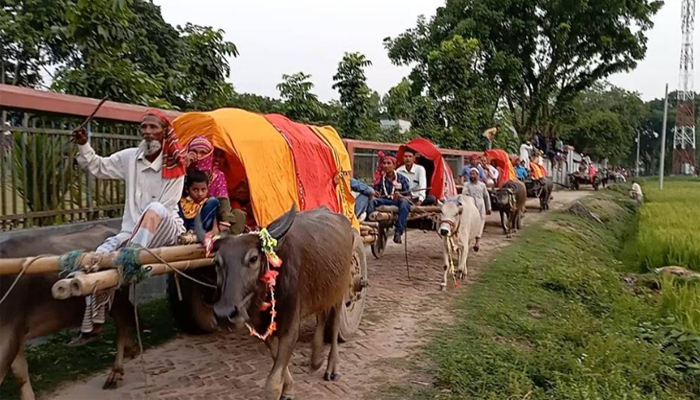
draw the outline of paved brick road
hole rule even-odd
[[[294,355],[292,371],[296,384],[297,399],[320,400],[374,398],[368,394],[385,385],[417,381],[427,382],[429,378],[417,376],[408,368],[406,360],[429,337],[432,330],[452,320],[448,310],[449,300],[456,291],[438,292],[442,269],[441,245],[435,233],[413,231],[409,233],[411,280],[407,280],[403,247],[390,244],[383,258],[378,261],[368,256],[371,286],[364,318],[357,337],[341,346],[341,381],[329,383],[322,380],[322,371],[312,376],[306,372],[310,353],[311,326],[306,326]],[[272,365],[267,349],[260,341],[239,333],[222,333],[208,336],[184,336],[144,354],[147,383],[138,358],[127,363],[124,383],[120,388],[110,391],[100,390],[107,372],[100,373],[85,381],[72,383],[48,397],[58,400],[98,399],[103,400],[159,399],[197,400],[222,399],[261,399],[265,379]],[[492,216],[481,252],[470,255],[470,279],[474,279],[482,265],[494,255],[498,248],[508,244],[495,225],[496,216]],[[553,207],[557,208],[587,192],[556,192]],[[529,223],[541,216],[530,210],[524,222]]]

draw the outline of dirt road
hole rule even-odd
[[[407,278],[403,247],[391,244],[380,261],[368,256],[371,285],[364,318],[357,337],[341,346],[341,381],[329,383],[322,380],[322,371],[312,376],[306,372],[310,353],[311,329],[306,329],[294,354],[292,371],[296,384],[297,399],[313,400],[377,398],[368,395],[384,385],[416,380],[426,382],[429,378],[414,376],[403,361],[429,339],[431,331],[453,320],[448,308],[451,297],[468,289],[469,281],[475,279],[500,248],[509,244],[497,224],[498,216],[492,215],[487,226],[481,252],[470,254],[469,277],[465,285],[442,293],[438,290],[442,275],[441,243],[434,232],[411,231],[408,238],[411,280]],[[153,399],[191,400],[200,399],[261,399],[265,379],[271,367],[271,359],[263,343],[244,334],[221,333],[207,336],[182,336],[158,348],[149,350],[144,354],[147,384],[138,358],[127,362],[125,383],[117,390],[105,391],[101,390],[107,371],[99,373],[85,381],[74,382],[45,397],[57,400],[99,399],[104,400]],[[558,209],[592,192],[588,191],[570,192],[555,192],[552,209]],[[531,199],[524,223],[528,225],[542,218]]]

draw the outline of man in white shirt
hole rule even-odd
[[[529,141],[526,141],[521,144],[519,151],[519,158],[520,160],[525,162],[525,167],[529,172],[530,157],[530,153],[533,149],[533,147],[530,143]]]
[[[403,160],[404,164],[396,170],[397,172],[407,178],[410,184],[410,189],[411,193],[404,193],[403,195],[411,199],[414,205],[431,205],[436,203],[435,197],[431,195],[426,195],[428,185],[427,180],[426,171],[424,167],[415,163],[415,158],[416,154],[414,150],[408,148],[404,151]]]
[[[149,110],[141,121],[141,132],[144,139],[138,147],[122,150],[107,157],[98,156],[89,144],[87,131],[83,128],[74,132],[74,141],[79,145],[78,163],[97,178],[121,180],[125,181],[125,202],[121,230],[117,235],[109,238],[97,248],[96,252],[111,252],[130,244],[151,248],[177,244],[177,237],[184,232],[183,222],[178,214],[178,203],[182,195],[185,171],[184,152],[178,143],[169,120],[159,110]],[[80,335],[71,341],[71,345],[82,345],[97,338],[101,332],[107,306],[110,302],[113,292],[105,291],[86,297],[86,309]]]

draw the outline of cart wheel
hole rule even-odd
[[[365,251],[365,247],[360,236],[356,235],[353,250],[351,282],[348,295],[344,304],[341,310],[339,333],[339,341],[344,342],[348,341],[356,332],[359,327],[362,317],[365,305],[365,301],[368,291],[368,272]],[[330,342],[331,324],[333,314],[329,318],[325,328],[325,338],[326,342]]]
[[[212,333],[218,330],[218,326],[215,319],[213,310],[212,299],[214,295],[213,291],[187,279],[181,277],[178,279],[183,301],[179,300],[177,285],[173,274],[169,274],[167,282],[167,290],[171,311],[177,325],[182,331],[192,334],[201,334]],[[205,273],[197,273],[195,277],[201,280],[207,280]]]
[[[378,233],[376,241],[371,245],[371,249],[373,256],[377,259],[381,258],[385,249],[387,245],[387,228],[381,227],[381,225],[378,229]]]

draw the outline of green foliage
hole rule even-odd
[[[316,94],[310,93],[315,85],[310,81],[311,75],[301,72],[291,75],[283,75],[283,82],[277,85],[280,95],[284,102],[283,107],[285,115],[294,120],[309,123],[314,123],[325,119],[324,109]]]
[[[637,129],[640,129],[648,113],[648,107],[643,103],[638,94],[611,85],[597,84],[590,89],[582,92],[564,108],[559,109],[553,120],[559,122],[561,136],[571,144],[579,151],[598,159],[608,158],[611,162],[617,164],[626,159],[634,148],[634,141]]]
[[[378,115],[377,110],[379,106],[378,95],[374,96],[366,83],[365,69],[373,64],[362,53],[346,53],[339,64],[337,72],[333,77],[334,83],[333,88],[339,91],[342,110],[339,126],[345,137],[369,139],[375,137],[379,134],[379,125],[377,120],[371,118]]]
[[[477,41],[480,50],[476,55],[476,63],[483,78],[499,95],[485,98],[484,102],[504,97],[513,116],[514,128],[523,136],[530,136],[539,130],[548,137],[552,126],[548,124],[552,111],[565,105],[580,92],[614,73],[629,71],[644,57],[646,50],[646,32],[653,26],[651,19],[663,4],[659,0],[634,0],[621,3],[615,0],[600,0],[596,4],[542,0],[448,0],[445,6],[438,9],[436,16],[429,21],[421,16],[416,26],[395,38],[384,39],[390,58],[397,64],[414,66],[410,79],[421,89],[431,87],[429,55],[457,36]]]
[[[457,302],[456,325],[441,332],[427,351],[435,363],[436,386],[430,394],[421,389],[402,398],[482,399],[625,399],[673,400],[698,398],[700,386],[678,362],[690,354],[683,347],[678,354],[668,350],[668,339],[656,327],[664,323],[662,299],[644,286],[630,288],[625,282],[618,255],[621,242],[630,234],[635,210],[628,200],[614,194],[601,194],[583,201],[584,205],[602,217],[603,225],[568,214],[552,214],[546,223],[526,229],[516,243],[506,248]],[[676,343],[680,343],[687,337],[680,335]]]
[[[638,236],[636,241],[639,263],[648,270],[669,265],[677,265],[700,271],[700,233],[697,228],[700,224],[700,207],[696,206],[700,195],[700,188],[697,181],[671,181],[665,183],[664,191],[660,191],[655,184],[642,184],[645,195],[645,202],[639,214]]]
[[[413,109],[411,89],[411,81],[407,78],[403,78],[400,83],[390,89],[386,95],[382,98],[382,105],[385,109],[386,114],[389,119],[396,119],[411,120],[413,116]]]
[[[234,92],[232,84],[225,82],[231,72],[227,57],[237,57],[239,53],[235,45],[225,40],[223,30],[215,30],[210,27],[199,26],[188,23],[185,27],[179,28],[183,44],[183,50],[178,69],[181,73],[178,92],[185,100],[189,108],[206,110],[221,107],[233,96]]]
[[[225,40],[223,31],[189,24],[177,29],[163,20],[159,7],[147,0],[62,0],[56,1],[20,0],[4,5],[0,20],[2,67],[6,83],[31,87],[41,84],[40,68],[56,67],[51,89],[67,93],[99,98],[109,95],[112,100],[141,104],[185,109],[198,108],[211,108],[223,106],[233,95],[233,86],[225,81],[231,71],[226,58],[238,56],[236,45]]]
[[[28,212],[51,211],[65,209],[69,192],[78,190],[80,183],[78,179],[79,175],[72,165],[72,161],[76,153],[75,146],[67,141],[56,140],[58,138],[36,135],[25,135],[15,134],[12,155],[13,168],[17,177],[13,190],[23,199]],[[51,217],[46,219],[47,224],[54,224],[55,220]]]
[[[62,36],[59,27],[69,1],[64,0],[14,0],[2,2],[0,16],[0,82],[20,86],[36,86],[42,83],[40,72],[47,66],[53,64],[63,53]]]
[[[246,110],[265,114],[268,113],[284,113],[284,105],[280,100],[273,98],[247,93],[235,93],[229,100],[226,105],[229,107],[241,108]]]

